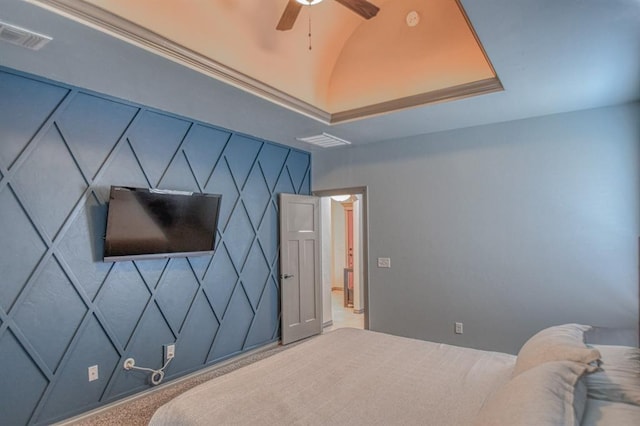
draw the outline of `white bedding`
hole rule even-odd
[[[375,425],[422,424],[444,426],[470,425],[486,398],[509,380],[517,357],[511,355],[464,348],[355,329],[338,329],[281,352],[268,358],[205,383],[185,393],[158,409],[149,425],[226,425],[271,424],[320,425],[360,424]]]
[[[585,414],[582,422],[582,426],[636,426],[640,424],[640,406],[625,403],[606,401],[588,398]]]

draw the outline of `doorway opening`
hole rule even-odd
[[[367,200],[366,187],[357,187],[315,191],[313,195],[320,197],[321,209],[321,273],[323,301],[323,331],[330,331],[337,328],[348,327],[369,329],[368,299]]]

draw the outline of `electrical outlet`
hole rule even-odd
[[[175,344],[166,344],[168,345],[164,345],[164,358],[165,362],[175,357]]]
[[[88,368],[88,380],[89,382],[93,381],[98,380],[99,376],[98,369],[98,365],[94,365],[89,367]]]
[[[459,322],[456,322],[455,325],[455,333],[458,334],[463,334],[463,323]]]

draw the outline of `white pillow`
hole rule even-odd
[[[601,359],[600,370],[587,378],[588,396],[597,399],[634,404],[640,406],[640,349],[632,347],[603,345],[591,345],[601,353]]]
[[[600,355],[597,349],[588,347],[584,342],[584,332],[590,329],[590,326],[575,324],[566,324],[550,327],[542,330],[530,338],[522,347],[518,354],[514,371],[512,377],[515,377],[525,371],[545,362],[567,360],[588,364],[598,360]]]
[[[575,426],[579,425],[585,409],[587,397],[586,385],[580,379],[585,373],[596,368],[586,364],[569,361],[552,361],[534,367],[513,378],[486,401],[479,412],[475,422],[475,426]]]

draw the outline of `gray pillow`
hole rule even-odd
[[[587,403],[581,426],[600,426],[604,425],[623,426],[631,425],[635,426],[640,424],[640,406],[617,402],[606,401],[589,398],[587,398]]]
[[[599,371],[587,377],[588,397],[597,399],[634,404],[640,406],[640,349],[626,346],[591,345],[601,353],[601,362]]]

